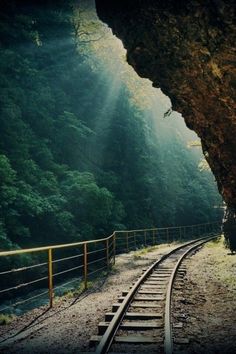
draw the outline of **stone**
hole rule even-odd
[[[141,77],[150,79],[155,87],[160,87],[164,93],[170,97],[172,104],[172,109],[182,113],[187,126],[198,134],[201,140],[203,152],[216,178],[219,190],[229,208],[229,212],[226,216],[225,223],[226,237],[231,238],[236,228],[236,129],[235,104],[236,72],[234,47],[235,43],[235,32],[236,28],[234,14],[235,5],[233,0],[186,0],[177,1],[173,0],[160,1],[154,0],[96,0],[98,16],[111,27],[115,35],[121,39],[127,51],[127,60]],[[229,247],[236,247],[236,240],[233,245],[229,241]]]

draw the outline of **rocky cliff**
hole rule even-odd
[[[98,16],[111,27],[114,33],[122,40],[127,51],[127,59],[141,77],[149,78],[155,87],[160,87],[165,94],[169,96],[172,102],[172,108],[182,113],[188,127],[194,130],[201,139],[204,154],[216,178],[219,190],[223,197],[229,209],[230,225],[235,218],[236,202],[236,128],[235,105],[236,72],[235,63],[235,6],[233,0],[179,0],[135,0],[96,0]],[[228,222],[227,230],[231,229]]]

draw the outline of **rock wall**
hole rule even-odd
[[[172,102],[173,109],[181,112],[188,127],[194,130],[201,139],[204,154],[216,178],[219,190],[231,211],[231,214],[235,214],[236,206],[236,128],[235,105],[236,72],[235,63],[235,6],[233,0],[176,0],[96,0],[98,16],[111,27],[115,35],[122,40],[127,51],[127,59],[141,77],[149,78],[155,87],[160,87],[165,94],[169,96]]]

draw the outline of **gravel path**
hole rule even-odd
[[[80,353],[94,351],[89,346],[89,340],[92,335],[97,334],[97,326],[100,321],[104,321],[104,314],[110,311],[113,303],[117,302],[118,297],[122,291],[128,289],[131,283],[141,275],[143,267],[147,267],[162,254],[171,250],[175,246],[162,245],[149,252],[145,252],[139,251],[121,255],[116,258],[116,264],[112,272],[109,277],[96,283],[94,289],[78,298],[73,298],[63,297],[50,311],[45,307],[32,311],[21,317],[17,318],[10,324],[0,328],[0,352],[6,354],[16,353],[19,354],[31,354],[38,353],[42,354],[51,353],[63,354],[70,353]],[[1,343],[4,338],[8,340]],[[24,331],[18,334],[22,330],[27,327]]]
[[[222,239],[219,243],[212,242],[205,245],[200,252],[198,252],[185,262],[187,271],[182,285],[174,291],[174,296],[175,300],[174,305],[175,322],[183,325],[182,328],[174,330],[174,335],[178,341],[183,339],[183,331],[188,343],[178,346],[176,353],[217,354],[236,354],[236,255],[229,255],[227,250],[223,247]]]
[[[118,256],[115,267],[108,278],[99,280],[91,290],[79,297],[62,297],[55,305],[53,309],[49,310],[45,307],[34,310],[16,319],[12,323],[0,327],[0,353],[5,354],[17,353],[19,354],[50,353],[64,354],[83,353],[94,350],[88,346],[91,335],[97,334],[97,326],[100,321],[104,321],[104,313],[111,311],[111,307],[123,290],[128,289],[131,283],[141,274],[143,267],[147,267],[162,254],[169,251],[173,246],[163,245],[149,252],[138,251]],[[222,353],[222,345],[227,343],[227,348],[223,354],[236,353],[235,341],[236,343],[236,324],[235,320],[236,306],[235,300],[236,284],[235,276],[236,272],[236,256],[229,256],[220,243],[216,245],[209,245],[205,247],[188,261],[188,269],[182,286],[175,291],[175,299],[176,321],[183,324],[183,328],[190,343],[177,347],[180,353]],[[184,336],[176,328],[175,335],[177,339]]]

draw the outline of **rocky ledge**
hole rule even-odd
[[[201,139],[203,152],[216,178],[219,190],[223,197],[229,209],[228,213],[227,236],[232,237],[232,230],[235,226],[236,194],[236,128],[235,105],[236,72],[235,61],[235,6],[233,0],[182,0],[178,1],[172,0],[111,0],[96,0],[98,16],[111,27],[115,35],[122,40],[127,51],[127,59],[141,77],[149,78],[155,87],[160,87],[165,94],[169,96],[172,102],[173,110],[181,112],[188,127],[196,132]]]

